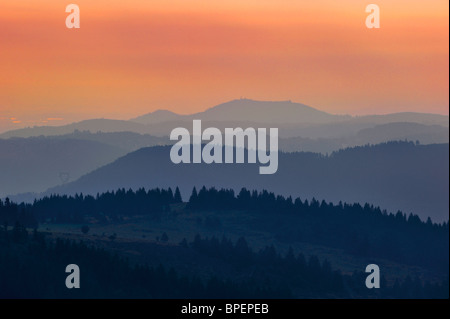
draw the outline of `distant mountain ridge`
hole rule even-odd
[[[403,122],[416,123],[424,125],[439,125],[448,129],[449,125],[449,117],[445,115],[413,113],[399,113],[383,115],[374,115],[355,117],[347,115],[335,115],[318,110],[306,105],[289,101],[257,101],[245,99],[240,99],[221,104],[201,112],[189,115],[181,115],[168,111],[160,110],[126,121],[102,119],[93,119],[56,127],[45,126],[19,129],[0,134],[0,138],[60,135],[69,134],[76,130],[82,131],[86,130],[95,133],[99,131],[104,132],[122,132],[127,131],[142,134],[148,134],[156,136],[168,136],[173,128],[180,126],[186,127],[194,119],[201,119],[206,125],[218,127],[279,127],[281,137],[296,137],[300,136],[306,138],[345,137],[356,133],[362,129],[395,122]]]
[[[350,116],[334,115],[318,110],[306,105],[289,101],[257,101],[245,99],[239,99],[220,104],[204,111],[189,115],[179,115],[170,111],[160,110],[130,120],[132,121],[144,124],[151,124],[172,121],[190,121],[194,119],[199,119],[205,121],[229,121],[263,123],[282,124],[296,124],[303,123],[314,124],[327,123],[351,118]]]
[[[156,111],[146,114],[129,120],[133,122],[144,124],[151,124],[165,122],[170,121],[174,121],[184,116],[167,110],[156,110]]]
[[[114,160],[129,152],[118,147],[94,141],[71,139],[64,139],[31,138],[27,139],[14,139],[0,140],[0,198],[18,193],[33,192],[41,192],[50,187],[75,180],[81,176]]]
[[[223,131],[226,127],[279,127],[279,149],[288,152],[305,151],[325,154],[349,147],[382,143],[395,140],[406,140],[426,144],[449,143],[448,116],[430,114],[404,113],[356,117],[329,114],[299,103],[289,101],[265,102],[242,99],[221,104],[205,111],[189,115],[179,115],[169,111],[159,110],[129,121],[102,119],[92,119],[57,127],[47,126],[20,129],[0,134],[0,145],[8,145],[0,150],[0,158],[9,159],[0,170],[0,177],[14,179],[1,185],[0,195],[14,195],[25,192],[38,192],[58,184],[59,179],[54,172],[42,170],[43,163],[53,163],[53,167],[63,167],[64,163],[56,163],[54,157],[64,158],[63,154],[55,155],[53,147],[57,145],[70,155],[73,150],[64,148],[62,144],[75,145],[80,148],[78,154],[71,158],[85,159],[84,162],[73,162],[71,178],[76,178],[127,153],[146,147],[173,144],[168,138],[172,129],[180,126],[192,131],[192,119],[202,119],[202,128],[216,127]],[[25,156],[24,144],[30,150],[38,150]],[[33,172],[33,167],[45,174]],[[69,158],[65,158],[64,162],[71,163]],[[31,138],[23,142],[21,138]],[[93,157],[99,156],[99,162]],[[48,152],[40,151],[48,148]],[[1,173],[8,170],[9,174]],[[52,140],[59,140],[58,144]]]
[[[172,164],[169,156],[170,146],[145,148],[129,154],[80,178],[76,181],[50,189],[46,193],[72,194],[77,193],[91,194],[119,188],[160,187],[172,187],[179,186],[185,198],[189,196],[193,186],[202,187],[230,188],[238,190],[243,187],[269,190],[280,194],[311,199],[313,197],[337,203],[341,201],[350,202],[370,203],[393,212],[401,210],[405,213],[413,212],[425,219],[429,216],[437,222],[448,220],[449,204],[448,196],[449,186],[449,144],[423,145],[415,145],[411,143],[398,142],[372,146],[360,147],[339,151],[330,156],[311,153],[280,153],[278,172],[273,175],[258,175],[258,164]]]
[[[131,132],[144,134],[147,130],[147,126],[139,123],[122,120],[100,119],[90,119],[61,126],[38,126],[19,129],[10,131],[0,134],[0,138],[6,139],[4,138],[19,137],[24,138],[42,136],[51,136],[69,134],[73,133],[75,131],[90,131],[91,133],[102,132]]]
[[[0,165],[0,179],[8,181],[0,184],[0,196],[6,196],[19,195],[20,200],[33,200],[33,195],[23,197],[23,192],[38,192],[62,183],[57,175],[59,171],[66,171],[71,172],[71,181],[95,168],[113,161],[119,157],[142,148],[160,145],[171,145],[176,141],[170,141],[168,137],[158,137],[146,134],[127,132],[92,133],[88,131],[74,131],[73,133],[61,135],[20,138],[0,139]],[[355,135],[349,137],[333,138],[322,138],[314,139],[301,137],[279,138],[279,150],[286,152],[312,152],[325,154],[349,147],[387,142],[391,140],[406,140],[421,144],[445,143],[449,142],[448,130],[440,126],[428,126],[415,123],[392,123],[361,130]],[[46,163],[54,163],[50,166]]]

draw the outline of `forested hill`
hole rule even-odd
[[[203,187],[199,192],[194,188],[185,209],[185,213],[194,210],[213,212],[217,218],[229,211],[240,211],[242,216],[241,226],[249,228],[258,227],[276,235],[279,240],[291,242],[299,241],[343,249],[349,253],[361,256],[380,257],[406,264],[423,266],[441,273],[448,273],[449,261],[449,223],[435,224],[429,219],[425,222],[421,221],[417,215],[407,215],[401,212],[394,214],[382,210],[369,204],[364,205],[340,203],[335,205],[324,201],[295,199],[288,198],[265,191],[260,192],[243,189],[236,196],[233,190],[225,190],[207,189]],[[101,223],[122,221],[124,217],[140,215],[151,215],[157,217],[170,211],[171,205],[181,203],[181,196],[178,187],[174,192],[170,189],[166,190],[156,189],[147,191],[143,189],[136,191],[122,189],[117,191],[91,196],[77,195],[73,197],[63,196],[52,196],[37,200],[32,204],[15,204],[8,201],[0,203],[0,221],[6,225],[12,225],[18,222],[27,226],[36,227],[37,222],[74,223],[78,224],[92,222]],[[248,214],[256,216],[258,222],[246,222]]]
[[[193,186],[203,187],[231,188],[238,192],[242,187],[261,190],[266,189],[282,195],[295,197],[324,199],[336,203],[340,201],[349,202],[369,203],[394,212],[398,210],[419,215],[423,221],[430,217],[434,222],[448,221],[449,203],[449,144],[417,145],[409,142],[392,142],[377,145],[351,148],[339,151],[327,156],[315,153],[279,153],[278,171],[272,175],[258,175],[259,164],[173,164],[170,159],[170,147],[158,147],[144,148],[125,156],[70,183],[50,189],[47,193],[72,194],[79,193],[92,194],[122,188],[139,188],[172,187],[179,186],[183,197],[189,196]]]
[[[0,297],[120,297],[189,298],[206,297],[225,298],[230,296],[246,298],[335,298],[357,297],[362,298],[448,298],[449,236],[449,223],[435,224],[430,220],[423,222],[415,215],[407,215],[400,212],[390,214],[368,204],[364,205],[340,203],[336,205],[322,201],[285,197],[265,191],[260,192],[241,189],[237,194],[232,190],[193,189],[188,202],[183,204],[179,189],[127,190],[123,189],[94,196],[52,196],[37,200],[32,204],[16,204],[9,201],[0,201],[0,258],[0,280],[2,287]],[[31,235],[22,225],[37,227],[37,222],[45,221],[47,226],[51,224],[103,225],[112,224],[118,227],[126,220],[131,220],[135,216],[148,216],[156,229],[162,217],[169,216],[173,219],[194,214],[207,216],[206,223],[220,229],[220,220],[231,214],[239,214],[239,229],[249,234],[253,230],[274,234],[279,242],[311,244],[335,249],[335,253],[327,257],[334,261],[341,259],[344,254],[367,260],[375,259],[399,263],[407,271],[420,267],[436,274],[442,280],[425,283],[419,278],[397,277],[394,284],[382,281],[383,289],[376,291],[364,288],[364,273],[356,271],[351,275],[343,274],[325,259],[320,260],[315,255],[305,256],[291,251],[281,255],[272,245],[260,250],[251,249],[244,237],[234,243],[228,239],[207,238],[197,235],[193,241],[184,240],[178,244],[160,244],[150,241],[145,242],[144,251],[153,260],[169,254],[184,264],[189,261],[189,269],[194,276],[184,277],[177,274],[178,269],[168,271],[166,267],[135,266],[98,248],[62,240],[47,240],[44,233],[35,230]],[[85,288],[73,293],[64,288],[58,275],[66,264],[75,262],[85,269]],[[204,278],[202,272],[205,267],[217,270],[214,277]],[[20,267],[21,271],[18,279],[15,267]],[[105,280],[109,276],[115,277],[113,281]],[[47,284],[29,286],[43,281]],[[112,236],[111,241],[121,241]]]

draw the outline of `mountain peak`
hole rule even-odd
[[[246,99],[238,99],[223,103],[213,107],[203,112],[198,113],[194,116],[203,120],[218,121],[242,121],[262,123],[287,124],[292,124],[305,123],[312,124],[327,123],[338,120],[344,117],[327,113],[301,103],[295,103],[290,100],[280,101],[259,101],[244,98]]]
[[[162,109],[158,109],[156,110],[147,114],[151,115],[149,114],[156,115],[175,115],[177,114],[169,110]]]
[[[301,123],[314,124],[323,124],[349,118],[346,116],[334,115],[316,109],[304,104],[292,102],[291,100],[277,101],[261,101],[243,98],[221,103],[202,112],[189,115],[180,115],[167,110],[159,110],[131,119],[131,121],[144,124],[154,124],[173,121],[188,121],[194,119],[199,119],[214,122],[246,122],[278,124],[297,124]]]
[[[132,119],[131,118],[130,121],[144,124],[151,124],[169,121],[178,119],[181,115],[180,115],[168,110],[159,109],[154,111]]]

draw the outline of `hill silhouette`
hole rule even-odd
[[[164,122],[177,120],[181,117],[184,117],[183,116],[167,110],[156,110],[156,111],[137,117],[130,120],[130,121],[143,124],[152,124]]]
[[[163,137],[168,137],[172,129],[181,126],[185,127],[191,125],[193,119],[201,119],[205,125],[216,127],[220,129],[227,127],[278,127],[280,137],[327,138],[347,137],[356,134],[360,130],[390,123],[401,122],[416,123],[426,125],[438,125],[448,129],[448,116],[433,114],[409,113],[400,113],[354,117],[347,115],[337,115],[328,113],[303,104],[286,101],[257,101],[246,99],[240,99],[221,104],[201,112],[188,115],[181,115],[165,110],[159,110],[127,121],[103,119],[93,119],[62,126],[46,126],[26,128],[10,131],[0,134],[0,138],[60,135],[69,134],[76,130],[83,131],[89,131],[93,133],[102,132],[132,132],[142,134],[148,134]],[[391,136],[388,140],[396,139]],[[440,140],[433,140],[437,144]]]
[[[12,137],[20,137],[24,138],[42,136],[50,136],[70,134],[77,130],[80,131],[89,131],[93,133],[100,132],[128,132],[141,133],[143,134],[147,132],[147,126],[139,123],[121,120],[101,119],[91,119],[60,126],[40,126],[30,127],[8,131],[4,133],[0,134],[0,138],[6,139]]]
[[[56,185],[75,180],[81,176],[126,154],[126,150],[113,146],[93,141],[73,139],[65,139],[61,140],[42,138],[15,139],[0,139],[0,198],[13,194],[29,192],[41,192]]]
[[[101,143],[119,148],[130,152],[145,147],[160,145],[170,145],[175,142],[170,141],[168,137],[158,137],[147,134],[142,134],[131,132],[102,132],[92,133],[89,131],[78,131],[68,134],[45,137],[41,137],[43,138],[59,140],[73,139],[91,141]]]
[[[90,173],[71,183],[50,189],[46,193],[89,194],[125,187],[136,189],[142,187],[150,188],[179,186],[184,198],[188,195],[193,186],[202,187],[232,188],[237,191],[243,187],[260,190],[265,189],[283,195],[291,195],[297,197],[323,199],[337,203],[340,201],[366,203],[370,203],[393,212],[400,210],[406,213],[415,213],[423,219],[430,217],[437,222],[448,220],[449,202],[448,198],[449,182],[449,144],[421,145],[404,142],[392,142],[383,144],[345,149],[326,156],[314,153],[280,153],[278,172],[273,175],[258,175],[259,164],[173,164],[169,158],[170,146],[144,148],[122,157],[113,162]]]
[[[324,112],[303,104],[298,103],[294,103],[290,101],[257,101],[246,99],[240,99],[221,104],[202,112],[196,114],[190,117],[208,121],[236,121],[262,123],[269,123],[274,125],[281,124],[318,124],[334,122],[338,122],[350,118],[350,116],[335,115]]]
[[[388,214],[370,205],[340,203],[335,205],[329,203],[281,196],[273,193],[242,189],[237,193],[231,190],[202,187],[198,192],[194,188],[187,203],[182,203],[178,189],[127,190],[121,189],[96,195],[52,196],[37,200],[32,204],[17,204],[7,200],[0,202],[0,254],[4,262],[0,263],[1,297],[35,297],[160,297],[194,298],[198,297],[259,298],[448,298],[448,223],[435,224],[428,220],[422,223],[416,215]],[[171,237],[178,231],[183,237],[174,242],[165,232],[155,241],[141,238],[138,232],[125,234],[120,230],[123,223],[132,223],[134,229],[141,230],[144,224],[155,232],[160,230],[161,220],[171,219]],[[83,277],[86,283],[78,292],[65,289],[60,280],[61,270],[69,263],[75,263],[85,270]],[[363,284],[366,276],[362,271],[367,263],[382,262],[381,284],[383,289],[366,289]],[[62,228],[62,232],[50,233],[48,227],[74,226],[84,224],[78,236],[72,231],[71,239],[80,238],[79,243],[66,239],[68,228]],[[232,240],[226,234],[231,228],[248,236],[256,230],[259,238],[271,238],[255,246],[254,238],[249,240],[241,235]],[[324,256],[319,249],[312,254],[293,248],[299,243],[330,249]],[[110,236],[108,241],[105,234],[88,236],[90,227],[96,232],[110,224],[118,232]],[[350,256],[360,262],[348,267],[336,268],[335,263]],[[37,222],[45,222],[46,232],[37,231]],[[290,246],[283,253],[279,250],[281,242]],[[402,267],[400,273],[392,268],[395,264]],[[33,227],[34,231],[31,235],[24,226]],[[200,232],[192,233],[193,222]],[[230,218],[234,217],[238,223],[230,225]],[[46,283],[36,286],[36,280]],[[115,253],[114,258],[105,248]],[[177,231],[177,222],[183,224]],[[171,269],[167,274],[162,268]]]

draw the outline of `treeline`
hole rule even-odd
[[[250,223],[244,217],[240,223],[250,229],[255,228],[273,233],[280,242],[304,242],[342,249],[347,253],[362,257],[378,257],[410,265],[419,265],[440,273],[448,274],[449,262],[449,223],[435,224],[430,219],[423,221],[416,215],[399,212],[393,214],[369,204],[328,203],[324,201],[295,199],[278,195],[267,191],[251,191],[244,188],[237,194],[232,190],[209,188],[202,187],[199,192],[194,188],[186,207],[187,211],[195,210],[199,211],[214,212],[215,224],[220,225],[220,215],[230,211],[239,211],[243,214],[254,214],[259,217]],[[178,186],[173,193],[172,188],[147,190],[142,188],[135,191],[122,189],[93,196],[80,194],[74,196],[56,195],[35,200],[33,204],[15,204],[6,199],[5,202],[0,201],[0,225],[12,226],[17,222],[28,227],[37,227],[37,222],[80,223],[119,221],[125,216],[142,215],[150,214],[156,218],[170,211],[173,204],[183,203]]]
[[[0,298],[155,298],[159,299],[172,298],[288,298],[292,297],[289,291],[282,291],[269,288],[261,288],[261,285],[244,280],[236,282],[214,277],[202,280],[198,275],[191,278],[181,276],[173,269],[169,269],[161,265],[157,267],[150,267],[146,265],[133,265],[126,259],[122,258],[103,249],[94,247],[82,242],[59,239],[52,241],[46,239],[45,234],[35,231],[30,235],[23,226],[17,225],[12,230],[0,229]],[[67,289],[65,285],[66,273],[66,265],[76,263],[80,268],[80,289]]]
[[[236,195],[234,191],[225,189],[218,190],[214,188],[207,189],[203,187],[199,192],[194,188],[186,208],[193,210],[217,212],[217,216],[226,211],[234,210],[246,212],[253,212],[261,217],[258,222],[254,222],[248,227],[257,227],[274,232],[279,240],[288,242],[299,241],[345,249],[346,252],[363,257],[380,257],[404,263],[425,266],[439,272],[448,273],[449,263],[449,226],[448,222],[440,224],[433,223],[429,218],[425,223],[416,215],[407,215],[400,212],[393,214],[369,204],[362,205],[342,203],[334,204],[323,201],[319,202],[314,198],[310,201],[297,198],[285,197],[266,191],[250,191],[244,188]]]
[[[181,196],[178,186],[174,193],[171,188],[147,190],[141,188],[136,191],[121,189],[115,191],[98,194],[95,197],[90,195],[76,194],[75,196],[59,195],[53,195],[35,200],[33,204],[13,204],[7,199],[4,205],[0,200],[0,222],[8,221],[13,223],[17,221],[26,226],[31,227],[36,226],[37,222],[76,223],[85,223],[87,217],[95,219],[100,222],[105,222],[109,220],[115,221],[124,216],[143,215],[170,211],[170,204],[183,202]]]
[[[412,214],[408,216],[399,211],[395,214],[393,214],[367,203],[363,206],[357,203],[349,204],[340,202],[336,205],[332,203],[328,203],[323,200],[320,202],[314,198],[309,202],[306,198],[303,202],[299,197],[294,200],[290,197],[275,194],[266,190],[259,192],[255,190],[251,191],[243,187],[237,196],[233,189],[222,189],[218,190],[213,187],[207,189],[204,185],[198,193],[195,187],[194,187],[186,208],[200,210],[245,210],[263,212],[296,213],[300,212],[309,214],[328,213],[329,215],[334,214],[339,210],[344,211],[347,218],[358,216],[367,217],[371,215],[373,219],[377,219],[399,224],[417,225],[428,227],[448,229],[448,221],[441,224],[433,223],[430,218],[425,222],[421,221],[419,216]]]
[[[29,205],[23,204],[19,205],[10,201],[7,197],[4,202],[0,198],[0,223],[6,230],[10,224],[12,226],[17,223],[33,228],[37,227],[38,223],[36,217],[31,210]]]
[[[245,239],[241,236],[234,245],[231,240],[224,237],[220,240],[214,237],[207,239],[197,235],[192,243],[188,244],[185,239],[179,244],[183,247],[191,248],[203,255],[220,260],[221,265],[230,265],[236,268],[241,276],[250,278],[254,282],[268,282],[275,286],[280,291],[292,291],[296,298],[414,298],[448,298],[449,292],[448,278],[439,284],[435,283],[423,282],[418,277],[412,278],[408,276],[403,280],[396,280],[394,284],[389,286],[382,275],[381,278],[380,289],[367,289],[365,285],[366,273],[360,272],[355,272],[351,275],[344,275],[338,270],[333,270],[330,262],[326,260],[320,261],[318,257],[312,255],[307,258],[301,253],[295,255],[291,247],[285,256],[278,253],[273,246],[268,246],[256,252],[249,247]]]

